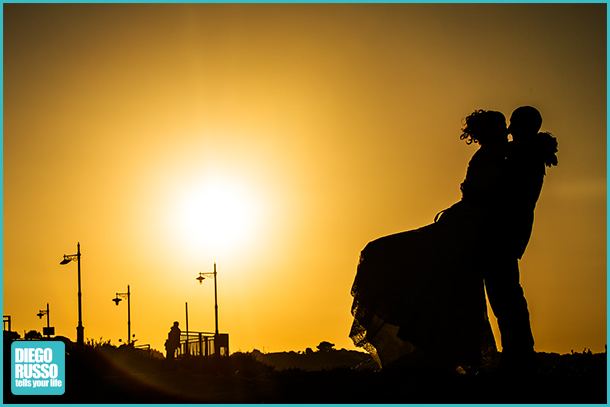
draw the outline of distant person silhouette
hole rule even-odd
[[[170,332],[168,333],[168,337],[165,343],[166,353],[166,357],[169,361],[174,359],[176,349],[180,346],[180,339],[181,331],[179,328],[179,323],[176,321],[170,329]]]

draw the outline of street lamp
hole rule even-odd
[[[84,328],[82,325],[82,304],[81,281],[81,265],[80,260],[81,256],[80,249],[80,243],[77,243],[77,254],[71,255],[64,255],[64,259],[60,263],[61,265],[65,265],[76,259],[78,266],[78,315],[77,338],[77,343],[80,347],[84,345]]]
[[[51,334],[49,315],[50,315],[49,305],[47,302],[47,306],[46,310],[40,310],[38,314],[37,315],[41,320],[42,318],[42,317],[46,315],[47,317],[47,327],[43,330],[48,339],[49,338]]]
[[[131,341],[130,322],[130,288],[128,284],[127,288],[127,292],[125,293],[116,293],[116,298],[112,299],[118,307],[120,300],[121,302],[122,298],[127,298],[128,303],[127,301],[128,321],[127,323],[128,327],[128,337],[127,344],[129,345]]]
[[[201,284],[206,277],[210,277],[214,278],[214,286],[215,308],[215,341],[214,339],[215,347],[215,351],[216,355],[219,355],[218,350],[219,352],[218,340],[219,340],[218,317],[218,313],[217,290],[217,280],[216,263],[214,263],[214,269],[213,273],[204,273],[200,272],[198,277],[195,278]]]

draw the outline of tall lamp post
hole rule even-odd
[[[120,300],[121,302],[122,298],[127,298],[127,302],[128,322],[127,321],[128,329],[128,337],[127,344],[129,345],[131,342],[130,321],[130,287],[128,284],[127,288],[127,292],[125,293],[116,293],[116,297],[113,300],[118,307]]]
[[[77,243],[77,253],[73,255],[64,255],[64,259],[59,264],[63,265],[67,264],[76,259],[78,266],[78,315],[77,338],[77,345],[82,346],[84,345],[84,328],[82,325],[82,304],[81,281],[81,264],[80,260],[81,256],[80,249],[80,243]]]
[[[46,329],[42,329],[47,337],[48,338],[49,338],[51,334],[50,325],[50,316],[49,303],[47,303],[47,307],[46,310],[40,310],[38,314],[37,315],[41,320],[44,315],[48,316],[47,317],[47,325]]]
[[[214,288],[215,310],[215,340],[214,338],[215,353],[218,357],[219,346],[218,345],[219,336],[218,321],[218,313],[217,290],[217,280],[216,263],[214,263],[214,269],[213,273],[204,273],[200,272],[198,277],[196,279],[201,284],[206,277],[212,277],[214,280]]]

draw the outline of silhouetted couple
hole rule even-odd
[[[546,173],[545,166],[557,165],[557,141],[551,134],[539,132],[543,120],[537,109],[525,105],[513,111],[508,129],[503,113],[493,111],[478,110],[466,117],[460,138],[468,144],[477,143],[481,146],[470,160],[464,181],[461,185],[462,200],[438,214],[433,223],[418,229],[383,237],[369,243],[362,251],[356,277],[352,288],[354,320],[350,335],[356,346],[364,347],[375,359],[381,367],[402,362],[407,364],[422,360],[429,364],[451,369],[480,366],[482,357],[497,352],[487,313],[485,289],[500,329],[502,345],[501,369],[507,371],[538,368],[527,303],[520,283],[518,263],[529,241],[532,230],[534,211]],[[513,141],[508,142],[508,134],[512,134]]]

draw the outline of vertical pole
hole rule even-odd
[[[77,252],[78,274],[78,317],[79,317],[77,329],[77,343],[80,347],[84,345],[84,328],[82,324],[82,303],[81,280],[81,262],[80,243],[77,243]]]
[[[185,354],[188,355],[189,355],[189,348],[188,350],[189,342],[189,335],[188,316],[188,302],[185,302],[186,318],[186,345]]]
[[[214,284],[215,306],[215,329],[214,344],[215,356],[220,356],[219,338],[218,317],[218,313],[217,290],[217,280],[216,263],[214,263]]]
[[[218,323],[218,312],[217,291],[217,280],[216,263],[214,263],[214,284],[215,304],[215,334],[217,335],[219,334]]]
[[[127,344],[129,345],[131,342],[130,320],[130,286],[128,285],[127,293],[128,307],[128,323],[127,321],[128,327],[128,339]]]
[[[50,313],[49,307],[49,303],[47,303],[47,308],[46,312],[47,318],[47,338],[50,338],[50,320],[49,311]]]

